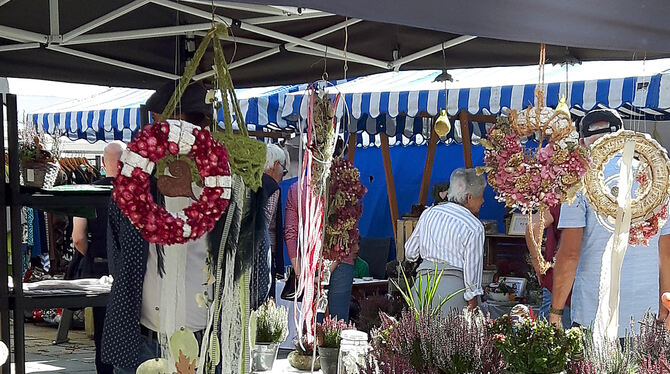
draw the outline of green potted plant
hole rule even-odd
[[[288,309],[285,307],[277,306],[271,297],[255,311],[252,314],[252,318],[255,322],[256,330],[254,348],[252,353],[253,361],[252,365],[254,371],[265,371],[272,370],[273,365],[276,358],[279,346],[286,338],[288,334]]]
[[[564,373],[570,359],[577,357],[583,353],[584,328],[573,328],[565,331],[544,320],[536,320],[531,312],[531,317],[511,317],[507,315],[490,322],[487,329],[494,341],[494,346],[502,355],[508,373],[522,373],[545,374]]]
[[[19,152],[19,159],[23,181],[23,185],[40,188],[53,186],[57,174],[59,170],[59,166],[55,161],[57,160],[59,151],[59,135],[54,135],[51,139],[45,134],[40,134],[33,128],[31,127],[20,131],[18,148]],[[45,148],[46,143],[51,143],[52,152],[47,151]]]
[[[321,368],[324,374],[337,374],[338,370],[338,357],[341,340],[341,332],[344,330],[355,329],[355,325],[352,323],[347,324],[344,320],[338,320],[334,317],[326,316],[322,323],[317,324],[317,333],[318,351],[320,359]]]

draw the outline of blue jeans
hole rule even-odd
[[[348,322],[349,320],[349,309],[352,289],[354,266],[349,264],[340,263],[331,275],[330,282],[328,289],[328,310],[330,316],[337,316],[338,319],[343,319]]]
[[[538,313],[538,318],[541,318],[547,320],[549,319],[549,310],[552,304],[552,294],[547,288],[543,288],[543,292],[542,303],[540,309]],[[563,312],[562,318],[561,319],[564,329],[569,329],[572,325],[570,312],[570,308],[567,306],[565,306]]]
[[[144,362],[153,358],[161,357],[161,353],[160,346],[157,340],[149,338],[150,337],[143,336],[144,342],[140,348],[139,357],[139,362]],[[134,374],[137,368],[123,368],[114,366],[113,374]]]

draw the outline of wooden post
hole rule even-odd
[[[435,155],[438,138],[433,125],[431,132],[424,170],[422,179],[420,192],[418,204],[422,206],[426,205],[427,198],[430,181],[432,175],[432,171]]]
[[[461,129],[464,160],[464,164],[466,169],[474,167],[473,166],[471,150],[471,140],[469,130],[469,113],[465,110],[461,110],[459,114],[459,118]]]
[[[387,186],[388,197],[390,209],[394,238],[397,242],[397,229],[398,211],[396,193],[392,170],[389,147],[388,136],[384,133],[380,133],[381,143],[381,147],[384,167]]]
[[[357,137],[356,133],[349,133],[348,141],[347,152],[346,158],[353,164],[354,160],[357,142]]]

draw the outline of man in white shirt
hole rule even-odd
[[[554,269],[554,286],[552,304],[549,317],[551,322],[560,326],[561,316],[570,288],[574,285],[572,294],[571,315],[573,323],[588,327],[592,325],[595,319],[599,296],[599,286],[603,252],[612,233],[600,224],[596,214],[583,194],[579,194],[573,204],[563,204],[559,221],[559,227],[562,231],[561,244]],[[648,246],[629,246],[626,252],[621,271],[621,283],[619,315],[619,337],[624,337],[630,328],[630,319],[641,320],[648,308],[656,308],[661,293],[670,291],[670,262],[667,258],[670,254],[670,223],[666,223],[663,227],[659,228],[659,234],[651,238]],[[616,111],[601,109],[589,112],[580,125],[580,136],[586,145],[590,146],[600,137],[607,133],[616,131],[622,127],[622,122]],[[605,178],[619,173],[619,158],[615,157],[604,169]],[[659,315],[667,315],[659,303]]]
[[[465,293],[453,297],[443,305],[442,312],[447,313],[452,309],[460,310],[467,305],[471,310],[478,306],[478,296],[483,294],[481,283],[482,277],[485,230],[477,215],[484,201],[483,195],[486,184],[484,177],[477,175],[474,169],[456,169],[451,175],[447,203],[434,206],[423,212],[415,229],[405,245],[405,256],[409,261],[424,260],[418,268],[417,281],[421,276],[425,285],[428,274],[433,278],[443,270],[443,274],[432,304],[434,308],[445,298],[457,291],[465,289]]]

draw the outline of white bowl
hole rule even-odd
[[[515,294],[507,293],[499,293],[492,292],[488,293],[488,298],[494,301],[501,302],[509,302],[511,301],[509,295],[513,295]]]

